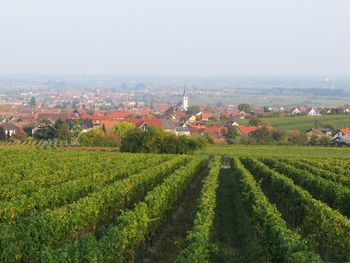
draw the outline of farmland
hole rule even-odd
[[[280,117],[272,117],[267,119],[270,125],[277,128],[281,128],[293,130],[294,129],[298,129],[301,131],[305,131],[314,127],[315,121],[319,121],[326,125],[333,125],[337,129],[348,127],[350,126],[350,115],[333,115],[311,116],[298,116],[284,117],[286,116]],[[248,119],[242,120],[236,121],[241,125],[248,125],[249,120]]]
[[[212,262],[346,262],[350,260],[350,157],[348,148],[317,147],[255,146],[214,146],[201,153],[192,156],[184,155],[130,154],[97,151],[40,149],[17,145],[10,146],[4,145],[0,147],[0,242],[0,262]]]

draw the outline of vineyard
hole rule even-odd
[[[216,148],[193,156],[180,155],[127,154],[110,152],[74,150],[33,149],[20,146],[1,146],[0,154],[0,262],[174,262],[179,263],[198,262],[350,262],[350,158],[318,158],[316,153],[310,159],[307,152],[299,158],[297,153],[276,154],[273,147],[266,151],[267,146],[260,151],[227,148],[221,152]],[[337,153],[340,157],[345,150],[339,148]]]

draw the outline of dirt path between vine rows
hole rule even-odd
[[[238,262],[242,263],[255,262],[265,262],[261,249],[255,238],[254,230],[251,224],[251,222],[244,209],[236,180],[230,167],[226,165],[227,166],[222,166],[219,177],[220,181],[217,196],[217,206],[215,212],[215,218],[213,238],[218,250],[213,257],[212,262]]]

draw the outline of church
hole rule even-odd
[[[186,88],[184,88],[184,92],[183,93],[181,107],[180,105],[179,110],[187,111],[189,107],[189,99],[186,93]]]

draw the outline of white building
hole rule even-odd
[[[185,111],[187,111],[189,107],[189,99],[187,95],[186,94],[186,89],[184,88],[182,103],[182,104],[180,108],[181,109]]]

